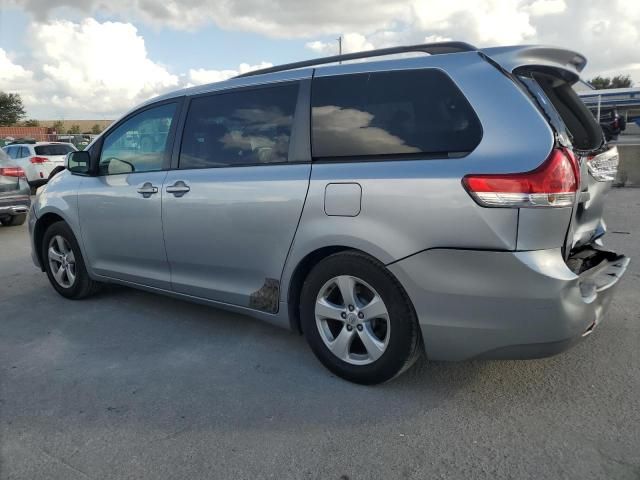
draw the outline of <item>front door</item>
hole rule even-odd
[[[299,88],[298,81],[279,85],[211,94],[192,99],[188,109],[179,157],[179,168],[168,172],[163,191],[163,221],[167,254],[170,265],[172,286],[175,291],[199,297],[274,313],[278,307],[279,283],[285,261],[303,208],[309,181],[310,163],[290,163],[291,140]]]
[[[161,288],[170,289],[170,277],[164,244],[161,213],[161,191],[169,163],[177,105],[176,101],[146,108],[130,116],[105,136],[99,153],[99,171],[96,177],[79,177],[78,204],[82,237],[89,263],[96,274],[140,284]]]

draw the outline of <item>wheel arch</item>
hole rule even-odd
[[[298,262],[289,279],[286,298],[287,302],[290,327],[292,331],[302,333],[299,306],[301,293],[304,282],[308,275],[315,266],[323,260],[331,255],[342,252],[357,252],[375,260],[384,266],[385,264],[380,259],[361,249],[345,245],[331,245],[318,248],[308,253]],[[403,290],[405,288],[400,284]]]
[[[56,213],[52,212],[48,212],[37,219],[34,227],[33,238],[34,247],[39,263],[40,267],[43,272],[45,271],[44,264],[44,260],[42,257],[42,243],[46,230],[53,224],[62,221],[70,225],[63,217]]]

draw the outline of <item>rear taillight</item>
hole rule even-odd
[[[25,177],[25,174],[21,167],[4,167],[0,169],[0,176],[15,177],[22,178],[20,177]]]
[[[463,185],[480,206],[491,207],[529,208],[534,207],[565,207],[574,205],[579,179],[577,162],[571,150],[557,148],[553,150],[548,159],[536,169],[528,172],[507,174],[486,174],[468,175],[463,178]]]
[[[41,164],[49,161],[48,158],[44,157],[34,156],[29,159],[30,163],[35,164]]]
[[[614,147],[598,155],[587,158],[587,165],[590,175],[596,180],[602,182],[615,180],[617,173],[619,162],[619,156],[617,147]]]

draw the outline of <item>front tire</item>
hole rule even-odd
[[[65,222],[60,221],[53,224],[46,230],[41,247],[42,251],[42,257],[46,273],[54,289],[61,295],[70,299],[80,299],[88,297],[97,291],[99,284],[89,277],[79,246],[71,229]]]
[[[413,307],[405,291],[395,277],[378,261],[360,252],[348,251],[329,256],[314,267],[309,274],[302,288],[300,306],[302,329],[309,344],[316,356],[330,371],[347,380],[361,384],[377,384],[392,379],[410,367],[421,353],[419,327]]]

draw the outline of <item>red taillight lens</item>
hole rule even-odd
[[[488,174],[468,175],[463,178],[463,185],[476,201],[482,206],[495,207],[564,207],[573,205],[578,187],[578,168],[575,157],[571,151],[566,149],[554,149],[548,159],[539,167],[529,172],[510,174]]]
[[[35,156],[30,158],[30,163],[35,164],[41,164],[47,162],[48,162],[48,158],[44,157]]]
[[[21,167],[5,167],[4,168],[0,168],[0,176],[16,177],[20,178],[21,177],[25,177],[25,174]]]

